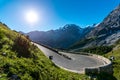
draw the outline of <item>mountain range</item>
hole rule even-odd
[[[74,24],[68,24],[63,27],[56,30],[51,30],[44,32],[46,31],[33,31],[26,34],[30,36],[30,40],[31,39],[36,42],[49,46],[55,48],[63,49],[67,48],[74,43],[79,40],[85,37],[85,35],[89,33],[94,27],[89,26],[85,28],[81,28],[78,26]]]
[[[93,46],[109,46],[115,44],[116,41],[119,40],[120,36],[120,5],[118,6],[114,9],[114,10],[110,12],[106,18],[104,18],[104,20],[98,25],[89,26],[84,28],[82,28],[74,24],[68,24],[66,25],[62,28],[60,28],[56,30],[51,30],[44,32],[46,31],[33,31],[26,34],[29,35],[32,40],[36,42],[41,43],[48,46],[55,48],[62,49],[76,49],[87,48]]]

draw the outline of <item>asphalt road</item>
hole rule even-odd
[[[98,59],[91,56],[77,54],[65,53],[64,52],[61,54],[64,54],[72,58],[71,60],[62,56],[55,52],[40,45],[36,44],[34,44],[38,46],[38,47],[47,57],[52,56],[53,56],[52,62],[53,62],[58,66],[65,69],[73,72],[80,73],[84,72],[84,68],[87,67],[95,67],[99,66],[104,65],[104,61]]]

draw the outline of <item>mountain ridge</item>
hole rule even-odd
[[[114,10],[110,12],[106,18],[104,18],[104,20],[93,30],[88,34],[90,37],[100,35],[98,34],[103,34],[110,33],[108,31],[109,29],[113,29],[117,27],[118,27],[119,31],[120,30],[118,26],[120,26],[120,21],[119,23],[120,17],[120,5],[118,5]],[[100,32],[103,28],[105,31],[104,32]]]
[[[107,17],[105,17],[103,21],[97,26],[86,35],[83,42],[80,40],[77,42],[76,42],[72,45],[71,46],[73,49],[75,45],[76,46],[78,47],[76,48],[86,48],[94,46],[109,46],[114,45],[116,41],[120,39],[120,35],[119,37],[120,33],[120,5],[118,6],[114,9],[114,10],[109,13]],[[90,40],[86,42],[85,42],[86,40]],[[82,44],[83,43],[84,43],[84,45]]]
[[[91,26],[84,28],[82,28],[74,24],[68,24],[63,27],[55,30],[51,30],[44,32],[46,31],[33,31],[26,34],[29,35],[31,39],[32,40],[37,42],[42,43],[46,45],[54,48],[58,48],[63,49],[61,48],[65,49],[66,48],[78,40],[85,37],[85,33],[86,34],[94,28],[95,27],[89,27]]]

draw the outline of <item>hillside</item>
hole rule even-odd
[[[77,74],[66,71],[63,70],[57,67],[46,57],[44,55],[35,45],[31,44],[28,36],[26,36],[22,35],[15,31],[11,30],[7,27],[8,26],[0,22],[0,80],[88,80],[88,77],[84,75]]]
[[[109,57],[114,56],[113,65],[114,69],[113,67],[114,70],[114,74],[113,74],[116,78],[118,80],[120,79],[120,69],[119,71],[120,67],[120,40],[118,40],[115,47],[114,47],[112,51],[104,55],[105,56],[108,58],[111,58]]]

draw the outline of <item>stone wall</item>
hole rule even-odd
[[[95,67],[90,67],[84,68],[85,74],[92,74],[90,73],[94,74],[98,74],[103,72],[104,73],[113,74],[113,71],[112,62],[108,59],[102,56],[93,54],[90,54],[90,56],[94,56],[92,57],[97,58],[104,61],[104,65]]]

